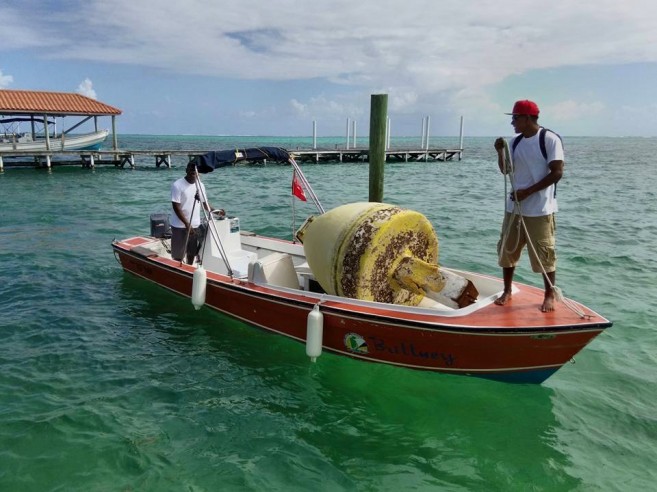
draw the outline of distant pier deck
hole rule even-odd
[[[4,167],[47,167],[66,165],[80,165],[86,168],[92,168],[98,165],[113,165],[119,168],[135,168],[137,164],[149,160],[157,167],[171,167],[174,159],[190,161],[197,156],[205,154],[211,150],[129,150],[73,151],[0,151],[0,173]],[[287,149],[299,163],[330,163],[353,162],[369,162],[369,148],[298,149]],[[463,149],[429,148],[425,149],[397,148],[386,150],[386,162],[443,162],[462,159]],[[268,164],[264,159],[251,162],[253,164]]]
[[[353,149],[345,149],[323,150],[316,149],[304,150],[289,150],[294,154],[295,158],[298,162],[365,162],[369,161],[369,149],[365,148],[355,148]],[[386,150],[386,162],[444,161],[448,161],[456,159],[461,161],[463,149],[447,149],[439,148],[417,149],[404,149],[400,148]]]

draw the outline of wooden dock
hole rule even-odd
[[[49,168],[62,165],[80,165],[85,168],[93,168],[97,165],[113,165],[118,168],[135,168],[137,161],[141,162],[146,158],[153,159],[156,167],[171,167],[173,159],[185,158],[187,162],[210,151],[208,150],[102,150],[98,151],[0,151],[0,173],[5,165],[9,167],[42,167]],[[369,162],[369,148],[337,149],[298,149],[287,149],[299,163],[324,163]],[[386,150],[386,162],[443,162],[462,159],[463,149],[429,148],[425,149],[398,148]],[[267,164],[265,160],[252,161],[251,164]]]
[[[463,149],[444,149],[440,148],[418,149],[400,149],[387,149],[385,155],[386,162],[395,162],[440,161],[444,162],[456,159],[461,161],[462,157]],[[314,150],[289,150],[294,154],[295,158],[298,162],[369,162],[369,149],[365,148],[356,148],[354,149]]]

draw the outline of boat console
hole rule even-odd
[[[243,250],[240,238],[240,223],[238,217],[213,217],[213,225],[209,225],[206,229],[204,243],[202,247],[202,263],[207,270],[226,275],[230,273],[222,256],[218,243],[213,236],[216,233],[225,253],[234,277],[237,278],[245,278],[248,276],[249,264],[253,262],[258,258],[256,253]]]

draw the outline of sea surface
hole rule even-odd
[[[615,324],[542,385],[519,385],[371,364],[325,353],[315,364],[308,361],[303,344],[259,330],[205,308],[195,312],[189,301],[123,272],[112,254],[111,240],[149,232],[149,214],[168,210],[170,183],[184,174],[184,158],[176,158],[172,168],[156,168],[153,157],[138,159],[136,170],[99,164],[94,170],[74,166],[45,169],[8,167],[0,176],[0,491],[434,491],[649,491],[657,485],[657,271],[657,187],[656,170],[657,138],[565,138],[567,168],[559,189],[557,282],[566,294],[608,317]],[[504,180],[497,170],[492,138],[465,138],[463,161],[386,164],[384,201],[420,211],[432,221],[440,239],[441,264],[498,275],[495,249],[504,207]],[[287,239],[314,208],[297,200],[292,220],[291,167],[271,165],[225,168],[203,177],[212,205],[240,217],[242,228]],[[369,198],[367,164],[303,164],[303,170],[326,209]],[[256,145],[277,145],[293,149],[311,146],[310,138],[151,136],[119,135],[120,148],[214,150]],[[541,286],[525,258],[517,271],[517,280]],[[433,139],[431,144],[458,147],[458,138]],[[343,139],[320,139],[322,146],[343,145]],[[414,142],[392,139],[392,146]]]

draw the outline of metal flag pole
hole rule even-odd
[[[293,157],[290,155],[289,160],[290,164],[292,165],[303,186],[308,192],[311,199],[321,214],[325,213],[325,211],[313,189]]]

